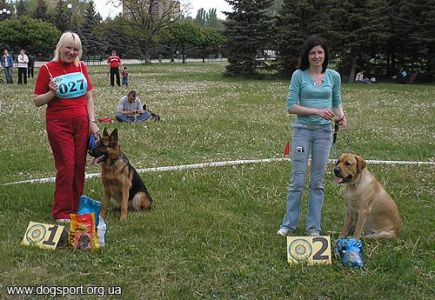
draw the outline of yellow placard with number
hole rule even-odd
[[[306,262],[309,264],[332,264],[330,236],[287,236],[287,252],[288,260],[289,264],[292,264],[302,262]]]
[[[65,226],[59,225],[47,224],[43,223],[39,223],[30,221],[22,241],[22,245],[31,246],[36,246],[40,248],[47,249],[55,250],[58,244]]]

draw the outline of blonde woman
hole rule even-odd
[[[34,92],[34,102],[37,107],[46,106],[46,126],[48,138],[54,158],[56,173],[54,200],[51,213],[57,223],[68,223],[70,219],[70,213],[76,213],[84,186],[87,146],[89,134],[96,134],[99,130],[95,122],[93,94],[93,86],[89,78],[85,64],[80,59],[82,52],[81,40],[78,35],[72,32],[64,32],[60,38],[55,51],[53,60],[41,67],[36,80]]]

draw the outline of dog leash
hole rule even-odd
[[[343,129],[345,133],[345,142],[347,147],[347,151],[348,153],[352,153],[352,147],[350,139],[349,128],[349,126],[346,127],[348,128],[343,128]],[[334,125],[333,137],[333,141],[332,146],[336,153],[337,146],[336,148],[336,143],[339,130],[340,127],[338,123],[336,121]]]

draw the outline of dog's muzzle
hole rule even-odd
[[[335,167],[334,170],[334,175],[338,177],[341,177],[341,171],[339,167]]]

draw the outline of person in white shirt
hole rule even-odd
[[[355,82],[360,83],[370,83],[370,79],[366,78],[364,73],[366,72],[363,70],[358,73],[357,73],[355,78]]]
[[[18,65],[18,84],[27,84],[27,74],[28,64],[29,60],[27,55],[25,54],[25,50],[23,49],[21,49],[17,59]]]

